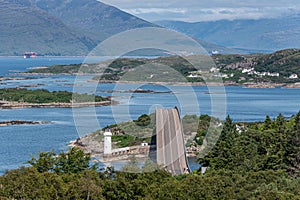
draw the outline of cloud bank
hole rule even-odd
[[[224,19],[232,20],[235,19],[249,19],[272,18],[285,15],[292,15],[300,12],[300,0],[276,0],[272,1],[268,0],[240,0],[242,1],[234,0],[224,0],[220,2],[219,0],[177,0],[166,1],[164,2],[160,0],[138,0],[140,1],[132,0],[102,0],[102,2],[115,6],[127,12],[135,15],[149,21],[170,20],[175,20],[192,22],[203,21],[212,21]]]

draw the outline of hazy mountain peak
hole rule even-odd
[[[182,32],[194,37],[202,39],[206,41],[233,48],[274,51],[276,50],[290,48],[300,48],[299,31],[300,33],[300,14],[289,16],[284,16],[276,18],[262,19],[248,19],[228,20],[224,20],[204,22],[199,22],[191,23],[179,21],[160,21],[156,23],[162,26]]]
[[[155,27],[157,26],[118,9],[95,0],[0,0],[1,3],[0,8],[0,19],[2,23],[0,25],[0,55],[21,55],[25,51],[35,51],[39,54],[62,55],[85,55],[103,40],[117,33],[136,28],[149,27]],[[233,53],[237,52],[230,49],[199,40],[202,45],[209,51],[217,50],[221,53]]]
[[[21,55],[25,51],[35,51],[40,54],[65,55],[85,55],[102,40],[113,34],[126,30],[139,27],[148,27],[154,25],[124,12],[118,9],[94,0],[4,0],[0,0],[0,40],[1,44],[0,49],[0,55]]]

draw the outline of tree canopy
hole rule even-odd
[[[198,161],[209,168],[203,175],[200,169],[188,174],[173,176],[168,172],[157,167],[151,161],[147,161],[143,167],[137,166],[136,158],[132,157],[130,161],[124,168],[127,172],[119,172],[108,166],[105,171],[98,171],[96,167],[89,166],[90,156],[83,153],[80,149],[74,148],[65,153],[56,154],[52,151],[40,153],[38,158],[33,158],[28,162],[31,166],[8,171],[0,178],[0,199],[133,199],[262,199],[300,199],[300,179],[299,175],[300,167],[300,112],[288,120],[281,114],[273,120],[267,116],[265,121],[248,123],[242,122],[233,122],[229,116],[225,120],[220,138],[212,150],[203,158]],[[132,171],[140,173],[130,173]]]

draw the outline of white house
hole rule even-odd
[[[194,74],[191,74],[187,77],[191,78],[195,78],[202,77],[200,75],[196,74],[192,73]]]
[[[255,70],[253,69],[255,68],[246,68],[248,69],[244,69],[243,68],[242,73],[249,73]]]
[[[298,75],[297,74],[293,74],[289,76],[289,79],[297,79],[298,77]]]
[[[214,73],[219,72],[219,69],[215,67],[212,67],[210,70],[211,73]]]
[[[148,146],[148,143],[147,142],[143,142],[142,141],[141,146],[146,147],[144,146]]]

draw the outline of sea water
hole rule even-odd
[[[225,94],[211,94],[206,86],[192,86],[193,93],[197,96],[198,105],[189,104],[189,99],[179,100],[178,96],[183,95],[191,89],[186,86],[172,86],[125,84],[117,86],[123,89],[122,93],[116,92],[112,94],[107,91],[116,89],[116,84],[100,84],[95,91],[97,95],[107,96],[114,95],[119,104],[112,106],[95,107],[95,111],[91,108],[78,108],[81,112],[82,116],[79,123],[75,123],[72,108],[35,108],[4,110],[0,110],[0,121],[11,120],[44,121],[49,122],[49,124],[37,125],[25,125],[0,127],[0,174],[4,173],[5,170],[18,168],[23,165],[32,155],[36,156],[39,152],[46,151],[53,149],[58,152],[67,150],[69,142],[83,135],[117,122],[135,119],[142,114],[148,114],[154,111],[155,106],[171,107],[178,106],[182,116],[186,114],[211,114],[211,99],[219,95],[225,96],[225,111],[236,121],[259,121],[263,120],[267,114],[274,118],[280,113],[286,116],[290,116],[297,113],[300,109],[300,89],[272,88],[263,89],[259,88],[225,87]],[[70,58],[42,58],[25,60],[22,58],[0,58],[0,74],[3,76],[9,76],[10,70],[25,71],[29,67],[57,64],[63,64],[80,63],[84,58],[72,57]],[[16,87],[33,84],[39,84],[38,86],[28,89],[35,89],[44,88],[52,91],[57,90],[62,90],[73,91],[73,84],[76,76],[55,75],[57,76],[39,76],[34,79],[27,80],[3,81],[0,88],[11,87]],[[165,93],[133,93],[128,91],[133,88],[139,88]],[[90,123],[89,118],[97,118],[97,123]],[[194,108],[198,106],[197,112],[189,108]],[[184,105],[188,109],[181,109]],[[86,77],[87,80],[92,77]]]

